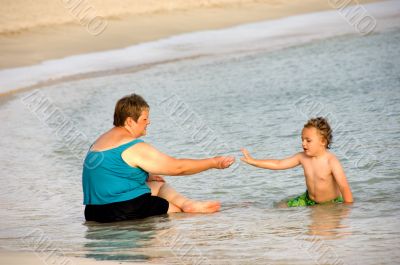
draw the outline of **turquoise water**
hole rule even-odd
[[[66,82],[2,98],[0,108],[2,128],[0,135],[0,156],[2,177],[0,181],[0,247],[4,248],[33,251],[38,250],[38,241],[48,242],[43,252],[54,251],[64,257],[76,256],[102,260],[145,261],[149,263],[177,264],[395,264],[400,258],[398,248],[400,241],[398,192],[400,171],[399,153],[400,133],[400,29],[362,37],[352,35],[324,40],[273,52],[257,52],[174,62],[126,74]],[[246,146],[256,157],[285,157],[301,150],[300,133],[303,125],[309,117],[319,115],[328,116],[334,128],[333,152],[339,157],[346,171],[356,202],[353,206],[334,205],[289,209],[277,208],[277,203],[306,190],[301,168],[284,171],[271,171],[252,168],[238,161],[231,169],[223,171],[213,170],[192,176],[165,178],[178,190],[192,198],[222,200],[222,212],[207,215],[189,214],[176,214],[113,224],[85,223],[83,216],[81,181],[82,155],[96,137],[111,126],[114,104],[119,97],[134,92],[143,95],[151,106],[151,124],[144,140],[172,156],[198,158],[222,153],[240,156],[239,149]],[[48,99],[52,108],[57,108],[69,125],[58,127],[45,118],[51,110],[38,107],[31,100],[34,95]],[[78,145],[70,142],[72,131],[80,141]]]

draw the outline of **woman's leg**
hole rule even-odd
[[[170,204],[168,212],[179,212],[184,211],[182,212],[203,213],[209,213],[218,211],[220,208],[220,203],[217,201],[197,201],[191,200],[179,193],[175,190],[168,184],[164,182],[159,182],[154,181],[150,182],[146,182],[151,189],[153,196],[158,196],[167,200]]]
[[[146,184],[150,187],[151,191],[151,195],[161,197],[159,194],[161,187],[166,183],[164,182],[151,181]],[[182,209],[177,206],[170,201],[165,198],[163,199],[166,199],[169,203],[168,213],[182,212]]]

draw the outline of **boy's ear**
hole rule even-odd
[[[321,140],[324,146],[327,147],[327,140],[323,137],[321,137]]]
[[[325,138],[321,135],[320,136],[320,140],[321,144],[325,145],[326,147],[327,142]]]

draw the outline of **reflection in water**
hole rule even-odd
[[[83,245],[86,253],[84,257],[93,258],[97,260],[144,260],[149,261],[152,257],[147,253],[143,252],[147,247],[153,245],[154,241],[158,240],[157,234],[164,230],[163,228],[169,221],[168,216],[163,216],[159,217],[154,217],[141,220],[137,220],[103,224],[94,222],[87,222],[84,224],[87,228],[85,238],[89,241]]]
[[[345,219],[349,214],[351,209],[348,205],[340,204],[328,204],[324,205],[318,205],[310,208],[310,220],[311,222],[308,227],[308,235],[314,235],[328,237],[332,237],[332,239],[337,239],[349,234],[346,230],[347,226],[342,224],[343,219]]]
[[[187,241],[184,231],[178,230],[174,221],[178,221],[186,219],[196,218],[197,214],[176,214],[150,217],[145,219],[110,223],[85,222],[84,224],[87,228],[85,236],[88,242],[84,243],[84,257],[99,260],[145,261],[149,263],[156,263],[161,261],[169,256],[169,264],[175,263],[180,264],[185,261],[186,255],[193,254],[193,248]]]

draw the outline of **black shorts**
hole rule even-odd
[[[130,200],[101,205],[86,205],[85,210],[85,219],[88,221],[95,221],[105,223],[105,222],[110,222],[137,219],[145,218],[150,216],[159,215],[167,213],[169,206],[168,201],[162,198],[155,196],[151,196],[151,193],[147,193],[140,196]]]

